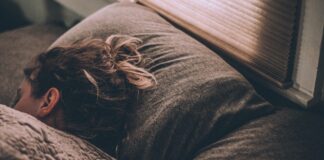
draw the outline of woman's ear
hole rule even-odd
[[[50,114],[56,106],[59,101],[60,97],[60,93],[58,89],[54,87],[53,87],[49,89],[42,98],[42,103],[37,112],[37,116],[35,117],[43,118]]]

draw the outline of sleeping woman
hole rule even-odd
[[[155,77],[144,69],[145,59],[137,50],[141,41],[137,38],[120,35],[112,35],[105,40],[97,39],[88,39],[76,42],[72,45],[53,48],[46,52],[39,54],[24,70],[25,78],[18,90],[17,97],[14,104],[14,108],[20,111],[30,114],[48,125],[58,129],[72,134],[87,140],[111,155],[115,155],[115,149],[124,134],[127,111],[136,101],[139,90],[144,89],[149,89],[157,84]]]

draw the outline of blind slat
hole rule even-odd
[[[140,3],[147,5],[184,28],[196,34],[222,50],[233,59],[251,69],[256,73],[264,77],[270,81],[283,86],[291,81],[292,62],[294,55],[292,51],[297,19],[297,10],[298,0],[214,0],[147,0],[140,0]]]
[[[221,16],[215,15],[215,20],[218,22],[212,21],[208,23],[210,24],[206,24],[211,28],[215,28],[213,27],[217,26],[216,28],[220,30],[218,31],[222,31],[226,30],[225,26],[230,26],[226,28],[233,29],[240,30],[240,34],[233,33],[233,34],[236,34],[234,36],[230,36],[232,33],[226,32],[227,33],[223,33],[226,34],[230,37],[236,37],[236,40],[243,40],[240,42],[244,43],[246,42],[247,44],[252,43],[249,41],[252,41],[257,42],[259,37],[260,33],[257,33],[254,28],[244,27],[244,28],[239,25],[241,23],[234,23],[239,21],[228,20],[225,18],[218,18]],[[263,40],[264,42],[264,48],[270,49],[274,55],[278,53],[279,55],[281,51],[283,51],[288,52],[289,50],[288,46],[291,40],[292,39],[283,40],[277,39],[276,35],[273,34],[268,32],[261,33],[266,35]],[[212,15],[202,15],[193,19],[198,19],[201,21],[208,20],[208,17]],[[180,8],[183,9],[198,9],[193,7],[192,8]],[[281,58],[283,57],[277,59],[279,62],[284,59]],[[284,55],[287,56],[284,58],[288,58],[288,55]],[[248,52],[252,52],[254,51],[250,51]],[[199,14],[195,15],[196,16]]]
[[[241,14],[235,14],[233,10],[232,13],[233,14],[229,15],[222,14],[217,12],[213,12],[213,7],[215,6],[209,6],[206,10],[202,16],[207,17],[205,18],[212,17],[213,17],[217,23],[221,23],[219,24],[225,23],[226,25],[230,25],[231,28],[239,28],[242,32],[248,34],[246,35],[251,35],[256,37],[260,34],[258,33],[257,33],[253,27],[257,22],[249,21],[247,21],[246,17],[244,18],[243,19]],[[287,32],[275,34],[278,32],[273,32],[273,28],[268,29],[266,26],[264,29],[264,33],[262,34],[265,34],[270,38],[277,41],[284,42],[290,42],[290,40],[289,36],[292,36],[290,35],[283,35],[288,33],[285,33]],[[191,6],[187,9],[193,9],[198,10],[202,7],[200,5],[198,6]],[[239,26],[243,23],[246,25],[243,27]],[[229,21],[228,17],[230,16],[231,18]],[[215,21],[211,21],[211,23],[213,22]],[[224,12],[223,10],[222,13]]]

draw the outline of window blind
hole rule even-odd
[[[261,77],[261,79],[271,82],[281,87],[286,87],[292,84],[292,70],[295,52],[298,16],[299,0],[140,0],[139,2],[155,10],[180,26],[190,31],[224,51],[230,58],[248,68],[254,74]]]

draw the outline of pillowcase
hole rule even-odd
[[[46,125],[33,117],[29,115],[15,110],[3,105],[0,105],[0,130],[1,134],[0,139],[0,159],[17,159],[21,160],[26,159],[82,159],[86,160],[101,159],[113,160],[114,159],[102,151],[98,149],[94,146],[76,137],[57,130]]]
[[[127,133],[118,146],[118,159],[190,159],[202,148],[214,142],[250,120],[272,113],[273,107],[259,96],[245,78],[215,53],[185,33],[175,27],[156,13],[146,7],[130,3],[117,3],[104,8],[85,19],[67,32],[54,43],[52,47],[71,43],[77,40],[90,37],[97,38],[105,38],[112,34],[124,34],[137,37],[143,40],[143,44],[139,50],[143,54],[151,59],[145,68],[155,75],[159,84],[153,89],[141,91],[138,96],[138,103],[130,108],[126,127]]]
[[[0,57],[1,55],[0,62],[0,104],[11,105],[17,89],[19,85],[23,78],[23,69],[27,63],[31,60],[31,58],[47,49],[65,30],[63,27],[57,25],[51,24],[43,25],[45,24],[40,24],[36,25],[32,25],[25,27],[4,32],[0,34]]]

